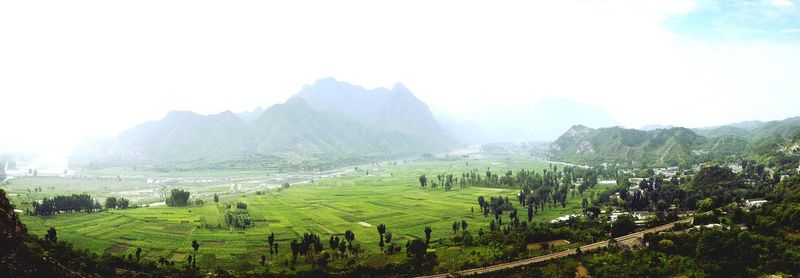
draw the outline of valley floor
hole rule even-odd
[[[359,263],[374,266],[406,260],[405,252],[393,255],[382,255],[378,244],[379,236],[375,227],[383,223],[394,236],[393,241],[402,245],[412,238],[424,238],[424,226],[432,226],[433,251],[440,257],[440,271],[455,270],[465,264],[478,265],[488,264],[494,256],[503,252],[486,246],[465,247],[447,247],[453,233],[451,226],[454,221],[464,220],[469,223],[469,230],[475,235],[480,227],[487,231],[491,217],[486,218],[478,211],[477,196],[503,196],[515,201],[517,189],[469,187],[461,188],[457,186],[450,191],[439,188],[421,188],[417,179],[422,173],[431,176],[450,173],[456,175],[473,169],[499,171],[526,169],[542,170],[549,167],[548,163],[522,158],[484,158],[422,161],[417,162],[401,161],[362,166],[345,175],[317,180],[312,183],[292,186],[284,190],[270,189],[263,195],[248,193],[229,194],[224,189],[217,189],[223,197],[218,204],[207,198],[205,205],[185,207],[148,207],[92,213],[74,213],[49,217],[23,216],[22,221],[28,226],[30,233],[43,235],[50,226],[58,229],[60,239],[94,252],[126,255],[135,252],[136,248],[143,248],[143,258],[157,260],[161,257],[180,263],[193,253],[191,241],[196,240],[200,243],[197,262],[203,268],[212,269],[218,266],[241,271],[265,268],[259,264],[260,255],[267,255],[267,266],[272,272],[290,271],[290,240],[298,239],[306,232],[318,233],[326,245],[328,236],[341,234],[351,229],[366,252],[359,256]],[[244,202],[255,225],[244,230],[227,228],[224,223],[225,204]],[[534,221],[544,222],[560,216],[577,212],[582,209],[580,196],[568,199],[566,207],[549,208],[534,217]],[[280,249],[277,256],[269,256],[266,239],[269,233],[274,233]],[[25,183],[16,180],[9,188],[20,198],[24,196]],[[330,265],[335,268],[344,268],[345,261],[334,259]],[[601,184],[590,190],[598,192],[611,185]],[[295,270],[309,269],[311,264],[299,264]],[[531,255],[539,254],[539,250],[530,250]],[[197,192],[202,196],[209,196],[207,192]],[[183,186],[192,192],[192,187]]]

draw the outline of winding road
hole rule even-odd
[[[504,263],[478,268],[464,270],[453,273],[444,273],[426,276],[422,276],[419,278],[441,278],[459,276],[464,276],[482,274],[518,267],[526,265],[570,256],[576,254],[576,248],[566,250],[554,253],[530,258],[511,262]],[[643,238],[644,234],[666,231],[672,229],[675,223],[690,223],[694,220],[690,216],[689,218],[670,223],[638,232],[615,238],[618,244],[627,244]],[[608,246],[608,240],[604,240],[579,247],[583,252],[587,251],[594,250]]]

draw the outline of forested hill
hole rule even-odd
[[[771,164],[787,164],[777,162],[797,160],[800,143],[800,118],[791,118],[783,121],[764,123],[748,129],[730,126],[702,130],[699,135],[697,130],[678,127],[651,130],[647,131],[617,127],[594,129],[579,125],[574,126],[552,143],[548,152],[548,157],[553,160],[584,164],[615,163],[637,167],[687,166],[696,163],[712,161],[723,162],[746,158],[754,159]]]
[[[361,157],[384,157],[442,151],[457,145],[453,139],[446,136],[426,105],[400,83],[391,89],[380,88],[369,90],[327,77],[304,87],[303,90],[282,104],[277,104],[266,109],[237,115],[228,111],[214,115],[201,115],[191,112],[170,112],[161,120],[144,123],[122,133],[116,138],[88,142],[76,148],[70,158],[70,165],[91,165],[161,162],[202,161],[222,161],[244,157],[288,157],[305,159],[336,160]]]
[[[551,145],[549,156],[553,160],[590,164],[607,162],[612,163],[628,163],[652,165],[672,165],[692,163],[694,159],[694,152],[708,144],[709,140],[700,136],[688,129],[682,128],[659,129],[647,131],[617,127],[594,129],[578,125],[571,128]]]
[[[757,141],[766,139],[777,136],[785,139],[794,136],[800,128],[800,117],[793,117],[778,121],[761,122],[759,121],[750,121],[719,126],[693,129],[697,134],[711,138],[725,136],[739,136],[751,141]]]
[[[709,128],[695,129],[698,134],[711,138],[735,138],[740,141],[740,148],[743,148],[750,157],[763,159],[765,163],[772,164],[786,164],[788,159],[797,162],[797,155],[800,154],[800,117],[793,117],[778,121],[761,122],[757,121],[751,121]]]

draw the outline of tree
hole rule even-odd
[[[290,245],[292,253],[292,263],[295,264],[297,260],[297,256],[300,251],[300,243],[299,245],[296,239],[293,239]]]
[[[533,205],[531,204],[528,205],[527,216],[528,217],[527,219],[529,223],[532,222],[532,219],[534,215],[534,212]]]
[[[384,224],[380,224],[377,226],[377,230],[378,232],[381,239],[386,231],[386,226]]]
[[[406,248],[407,252],[407,255],[412,256],[418,261],[419,261],[423,258],[427,251],[427,248],[426,243],[423,242],[419,239],[414,239],[408,243]]]
[[[387,232],[385,238],[386,243],[389,244],[391,243],[392,239],[393,236],[391,232]]]
[[[106,209],[113,209],[117,207],[117,198],[115,197],[108,197],[106,200],[105,205]]]
[[[140,257],[142,250],[140,247],[137,247],[135,254],[137,262],[141,261],[140,260]]]
[[[270,250],[270,254],[274,253],[273,252],[273,247],[275,242],[275,238],[274,233],[273,231],[268,237],[268,242]]]
[[[467,231],[468,223],[464,220],[462,218],[461,225],[461,229],[465,232]]]
[[[379,246],[381,249],[382,252],[383,250],[384,244],[384,240],[383,236],[386,231],[386,227],[384,224],[380,224],[377,226],[377,230],[379,234],[380,239],[379,242]]]
[[[453,233],[454,231],[454,237],[460,227],[459,223],[460,222],[456,221],[454,223],[453,221],[452,227]]]
[[[659,248],[664,251],[672,251],[670,250],[674,247],[674,243],[672,240],[666,239],[661,239],[663,240],[659,241]]]
[[[432,230],[430,226],[426,226],[424,230],[426,239],[425,241],[425,245],[428,246],[430,241],[430,237]]]
[[[117,207],[120,209],[127,209],[129,206],[130,202],[128,199],[124,198],[119,198],[117,203]]]
[[[192,248],[194,249],[195,259],[196,261],[196,254],[198,250],[199,246],[199,243],[195,240],[193,240],[192,243]],[[193,260],[193,266],[194,264],[195,260],[194,262]]]
[[[55,228],[54,227],[50,227],[48,230],[46,235],[45,238],[46,239],[54,243],[58,242],[57,241],[57,232]]]
[[[347,249],[347,244],[343,243],[345,242],[340,242],[338,247],[339,251],[342,255],[343,256],[345,255],[346,247]]]
[[[330,235],[329,242],[329,246],[334,252],[338,249],[339,239],[337,235],[337,237],[331,236]]]
[[[707,211],[711,209],[713,204],[713,200],[710,198],[705,198],[705,199],[698,201],[697,202],[697,206],[698,210],[703,211]]]
[[[327,267],[330,258],[330,254],[326,252],[327,253],[323,253],[316,261],[316,263],[319,267],[323,268]]]
[[[266,260],[266,256],[262,254],[260,257],[260,263],[262,266],[265,265]],[[271,253],[271,250],[270,251]]]
[[[217,203],[219,202],[219,197],[217,193],[215,193],[213,197],[214,202]]]
[[[635,229],[636,225],[633,216],[627,215],[620,215],[612,224],[611,231],[612,237],[618,237],[632,233]]]
[[[427,179],[425,175],[424,174],[420,176],[419,177],[419,181],[422,188],[423,186],[423,188],[427,186]]]
[[[180,189],[172,189],[170,195],[166,200],[166,204],[169,206],[187,206],[188,204],[188,200],[190,196],[190,192]]]
[[[357,246],[354,246],[352,242],[355,240],[355,236],[353,232],[350,230],[346,230],[344,236],[345,236],[345,240],[348,242],[347,247],[349,251],[350,249],[351,254],[354,254],[357,250]]]

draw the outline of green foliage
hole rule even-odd
[[[169,206],[185,206],[189,205],[188,200],[190,196],[190,192],[180,189],[172,189],[170,193],[170,195],[166,200],[166,204]]]
[[[426,243],[419,239],[413,239],[406,244],[407,256],[412,257],[416,260],[421,261],[426,253],[427,247]]]
[[[618,237],[632,233],[636,229],[635,219],[634,217],[626,214],[617,217],[617,219],[612,223],[611,228],[611,233],[612,237]]]
[[[236,209],[234,210],[227,210],[225,214],[225,222],[228,226],[241,229],[248,228],[254,225],[251,219],[249,212],[245,209]]]
[[[91,197],[87,194],[73,194],[65,196],[59,195],[49,198],[46,197],[40,202],[33,201],[32,205],[34,215],[39,215],[46,216],[55,214],[59,212],[90,212],[101,208],[97,208]]]
[[[111,196],[113,197],[108,197],[105,202],[105,208],[108,209],[125,209],[129,207],[130,202],[128,199],[124,198],[119,198],[115,197]]]
[[[236,208],[242,210],[246,210],[247,208],[248,207],[246,203],[241,202],[237,202],[236,204]]]

